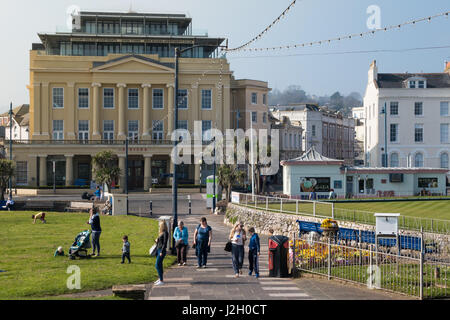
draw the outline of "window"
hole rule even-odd
[[[252,117],[252,121],[253,123],[257,123],[257,112],[253,112],[251,113]]]
[[[421,102],[417,102],[415,103],[414,112],[415,116],[422,116],[423,114],[423,103]]]
[[[153,109],[163,109],[164,107],[164,90],[162,89],[153,89]]]
[[[78,137],[79,141],[88,141],[89,139],[89,120],[79,120],[78,125]]]
[[[425,81],[421,80],[419,80],[418,83],[418,88],[425,88]]]
[[[421,124],[415,124],[415,131],[414,136],[415,142],[423,142],[423,125]]]
[[[267,114],[265,111],[263,114],[263,123],[267,123]]]
[[[210,141],[212,138],[210,129],[211,130],[212,128],[212,121],[210,120],[203,120],[202,123],[202,133],[203,141]]]
[[[446,102],[440,102],[440,115],[443,116],[449,116],[449,103],[448,101]]]
[[[53,108],[64,108],[64,89],[62,88],[53,88],[52,93],[53,91]]]
[[[390,124],[390,142],[398,142],[398,124]]]
[[[64,140],[64,121],[62,120],[53,120],[53,140]]]
[[[398,106],[399,106],[398,102],[390,102],[390,115],[398,115]]]
[[[315,138],[316,134],[316,126],[314,125],[312,125],[312,136],[314,136]]]
[[[265,94],[263,94],[263,104],[266,105],[267,103],[267,95]]]
[[[107,141],[111,141],[114,140],[114,120],[104,120],[103,123],[103,139]]]
[[[103,91],[104,108],[114,108],[114,89],[112,88],[104,88]]]
[[[257,93],[252,93],[251,98],[251,103],[253,104],[257,104]]]
[[[449,124],[440,124],[440,142],[443,143],[449,143]]]
[[[423,167],[424,165],[424,159],[423,154],[419,152],[418,154],[417,152],[414,158],[414,166],[417,167]]]
[[[201,93],[201,101],[202,109],[206,109],[208,110],[212,108],[212,91],[209,89],[205,90],[202,90]]]
[[[128,108],[131,109],[138,109],[139,107],[139,89],[134,89],[128,89]]]
[[[416,88],[416,81],[409,81],[409,88]]]
[[[16,184],[19,185],[27,185],[28,182],[27,177],[27,162],[25,161],[17,161],[16,164]]]
[[[178,98],[178,109],[188,109],[188,90],[186,89],[179,89],[177,94]]]
[[[442,153],[440,157],[440,166],[441,168],[445,168],[448,169],[449,167],[449,157],[448,153]]]
[[[157,120],[153,120],[152,124],[153,140],[163,140],[164,129],[164,125],[163,121]]]
[[[421,188],[437,188],[438,186],[438,178],[420,178],[419,176],[418,181],[418,187]]]
[[[390,167],[395,168],[395,167],[399,167],[399,157],[398,153],[392,153],[390,156]]]
[[[78,108],[83,109],[89,108],[89,89],[87,88],[79,88],[78,91]]]
[[[128,138],[131,140],[138,140],[139,134],[139,121],[137,120],[129,120],[128,123]]]

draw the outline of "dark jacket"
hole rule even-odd
[[[258,253],[260,252],[260,241],[259,237],[257,233],[254,233],[250,239],[249,245],[249,249],[251,250],[255,250],[255,248]]]
[[[100,218],[98,214],[95,214],[90,221],[91,227],[93,232],[101,232],[102,230],[100,224]]]
[[[169,235],[167,231],[166,231],[157,238],[157,250],[162,250],[162,252],[166,252],[167,248],[168,241]]]

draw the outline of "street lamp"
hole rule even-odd
[[[10,103],[9,118],[10,132],[9,147],[10,147],[9,151],[10,157],[10,161],[12,161],[12,125],[13,127],[12,118],[13,114],[12,107],[12,102]],[[12,199],[12,177],[10,173],[9,180],[9,187],[10,191],[9,194]]]
[[[129,161],[128,163],[129,151],[129,144],[128,135],[125,140],[125,150],[126,154],[125,159],[125,187],[124,185],[125,194],[127,195],[126,206],[126,210],[128,216],[129,207],[128,196],[129,193],[128,186]]]
[[[202,168],[203,160],[201,159],[199,159],[198,163],[200,167],[200,173],[199,171],[200,175],[200,193],[202,193]]]
[[[214,155],[213,172],[213,213],[215,212],[216,206],[216,139],[217,138],[213,137],[214,145]]]

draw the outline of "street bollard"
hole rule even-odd
[[[191,215],[192,211],[192,203],[190,199],[189,201],[189,215]]]
[[[153,216],[153,211],[152,213],[153,209],[153,204],[151,200],[150,202],[150,216]]]

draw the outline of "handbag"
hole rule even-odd
[[[149,252],[150,256],[156,256],[157,254],[157,244],[155,244],[150,248]]]
[[[224,250],[228,252],[231,252],[232,250],[232,242],[230,241],[228,241],[225,246]]]

